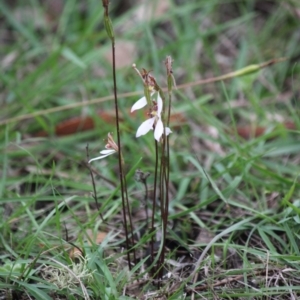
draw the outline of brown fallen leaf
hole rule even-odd
[[[98,245],[102,243],[105,238],[106,238],[107,234],[106,232],[101,232],[101,231],[96,234],[96,237],[93,233],[92,230],[87,230],[86,235],[87,233],[88,238],[87,239],[88,244],[91,245],[91,241],[96,244]],[[73,247],[69,252],[69,257],[73,260],[78,259],[78,258],[83,256],[83,252],[81,248],[79,247]]]
[[[73,134],[84,131],[94,129],[96,126],[92,117],[87,116],[85,117],[76,117],[63,121],[56,126],[55,131],[56,136],[63,136]],[[267,129],[265,127],[249,125],[244,126],[237,126],[237,132],[239,136],[245,139],[249,139],[263,135]],[[116,121],[115,116],[113,111],[106,112],[101,110],[97,112],[98,117],[105,123],[114,125]],[[178,128],[182,125],[187,123],[185,116],[181,113],[173,113],[170,118],[170,122],[174,128]],[[290,121],[280,123],[287,129],[293,130],[297,128],[296,127],[295,123]],[[48,134],[44,131],[40,131],[33,135],[36,137],[46,137]],[[124,120],[122,114],[120,114],[120,121]],[[147,117],[146,112],[144,117]],[[219,149],[218,151],[223,152]]]
[[[95,125],[94,121],[92,117],[87,116],[85,117],[76,117],[63,121],[56,126],[55,131],[56,136],[63,136],[73,134],[84,131],[94,129]],[[116,121],[115,117],[114,112],[110,112],[98,111],[97,114],[100,119],[104,122],[108,124],[112,124],[114,125]],[[170,119],[170,122],[177,126],[186,122],[185,118],[182,114],[178,113],[173,113]],[[44,137],[48,136],[47,131],[40,131],[33,135],[36,137]],[[120,121],[124,120],[122,114],[120,114]],[[133,115],[135,114],[130,114]]]
[[[265,133],[266,129],[265,127],[259,127],[261,126],[254,127],[250,125],[246,125],[248,126],[241,126],[237,127],[237,132],[239,136],[244,138],[245,139],[249,139],[263,135]],[[296,127],[294,123],[289,121],[285,122],[283,122],[282,125],[287,129],[293,130],[297,128]]]

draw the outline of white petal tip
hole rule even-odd
[[[147,105],[147,101],[145,96],[140,99],[132,106],[131,111],[132,112],[136,110],[140,109]]]

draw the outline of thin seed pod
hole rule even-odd
[[[104,24],[108,37],[112,40],[114,40],[114,32],[111,20],[108,16],[104,15]]]
[[[167,56],[165,62],[165,64],[167,72],[167,80],[168,90],[169,94],[171,92],[173,87],[176,88],[176,84],[175,79],[173,74],[172,65],[173,61],[171,57],[172,56]]]

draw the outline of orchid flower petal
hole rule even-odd
[[[167,136],[171,133],[172,133],[171,129],[169,127],[165,127],[165,135]]]
[[[161,119],[159,118],[155,126],[154,137],[157,141],[159,141],[162,135],[164,130],[163,125],[163,123]]]
[[[104,154],[100,156],[92,159],[87,162],[89,163],[93,161],[98,160],[99,160],[108,156],[116,152],[115,150],[102,150],[104,151],[100,151],[100,153]],[[103,153],[106,152],[106,154]]]
[[[136,102],[135,103],[132,107],[131,110],[132,113],[134,111],[140,109],[147,105],[147,100],[145,96],[143,97]]]
[[[161,98],[159,93],[158,92],[157,101],[157,113],[158,117],[160,117],[163,107],[163,103],[162,98]]]
[[[100,156],[92,159],[91,160],[90,159],[88,163],[89,163],[93,161],[101,159],[106,157],[116,152],[115,150],[111,149],[106,149],[108,150],[103,150],[99,152],[102,154],[104,154]]]
[[[137,138],[141,136],[146,134],[147,133],[152,129],[153,129],[153,125],[155,120],[155,117],[152,118],[147,120],[142,123],[139,127],[136,133],[136,136]]]

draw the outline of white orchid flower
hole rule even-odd
[[[163,102],[158,92],[157,95],[157,103],[155,109],[152,110],[151,115],[153,115],[153,117],[143,122],[139,127],[137,131],[136,136],[137,138],[141,136],[146,134],[155,127],[154,132],[154,138],[159,142],[162,135],[165,130],[165,135],[169,135],[172,131],[167,126],[164,131],[164,128],[163,123],[161,117],[161,115],[163,107]],[[140,109],[146,106],[147,102],[146,97],[143,97],[137,101],[132,107],[131,112],[135,110]]]
[[[90,162],[104,158],[117,152],[118,152],[118,148],[117,144],[114,141],[112,137],[111,133],[108,133],[107,143],[105,147],[107,149],[100,151],[101,156],[94,158],[88,161],[89,164]]]
[[[101,156],[94,158],[88,161],[88,163],[92,163],[90,162],[101,159],[106,157],[112,154],[116,153],[116,151],[112,149],[108,149],[100,151],[100,154],[102,154]]]

